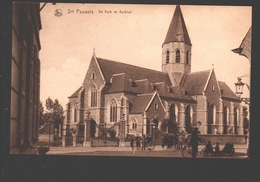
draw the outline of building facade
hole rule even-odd
[[[39,118],[39,112],[38,112],[40,93],[40,69],[39,50],[41,49],[39,35],[39,30],[41,29],[40,10],[40,3],[13,3],[12,41],[12,49],[11,94],[10,139],[10,153],[23,153],[37,142],[38,138]]]
[[[79,134],[84,133],[84,128],[85,112],[90,110],[93,123],[91,134],[92,137],[97,136],[102,132],[100,126],[112,127],[122,119],[126,121],[125,130],[125,134],[151,134],[152,128],[156,128],[163,133],[174,133],[184,131],[191,132],[193,126],[198,126],[201,134],[243,134],[243,123],[242,108],[240,105],[240,100],[228,86],[223,82],[217,80],[215,73],[214,68],[197,72],[191,72],[192,60],[192,45],[180,7],[176,6],[166,37],[162,45],[162,71],[157,71],[97,57],[94,52],[92,57],[84,80],[81,87],[69,97],[65,122],[67,128],[76,128]]]

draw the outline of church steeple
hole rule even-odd
[[[171,81],[172,85],[180,85],[180,83],[184,75],[191,72],[191,46],[192,46],[188,33],[180,7],[181,6],[177,5],[170,24],[166,37],[162,46],[162,71],[168,73],[169,77]]]
[[[191,45],[191,43],[186,26],[184,20],[182,13],[182,12],[179,5],[177,5],[172,19],[166,36],[165,40],[163,44],[169,43],[172,42],[184,42]]]

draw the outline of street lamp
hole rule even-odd
[[[237,78],[238,80],[236,84],[235,82],[236,92],[235,93],[240,97],[243,93],[243,86],[246,84],[241,81],[243,79],[239,77]],[[243,100],[245,103],[246,104],[250,105],[250,99],[248,98],[241,98],[243,97],[240,98],[242,102]]]
[[[235,83],[236,91],[235,93],[238,95],[242,95],[243,93],[243,88],[244,84],[241,80],[243,79],[239,77],[238,78],[237,77],[238,81],[239,82]]]

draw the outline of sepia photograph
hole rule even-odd
[[[157,4],[104,4],[88,3],[14,2],[12,8],[12,42],[10,124],[10,155],[97,156],[172,158],[228,159],[250,159],[250,98],[251,78],[252,6]]]

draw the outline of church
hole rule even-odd
[[[177,5],[170,23],[168,31],[162,45],[162,55],[161,66],[162,70],[158,71],[119,62],[99,57],[93,53],[86,75],[82,84],[69,98],[66,115],[64,123],[68,129],[74,128],[78,131],[78,135],[84,134],[84,128],[87,111],[91,118],[90,137],[98,137],[102,132],[102,128],[115,128],[114,126],[122,120],[126,121],[123,129],[125,137],[128,135],[133,135],[152,134],[153,128],[157,128],[161,133],[191,132],[193,126],[197,126],[201,134],[207,134],[211,135],[218,134],[234,134],[243,135],[243,111],[240,98],[230,89],[226,83],[217,80],[214,69],[214,67],[204,70],[196,72],[191,72],[192,60],[192,45],[180,6]],[[115,136],[118,136],[118,130],[115,130]]]

